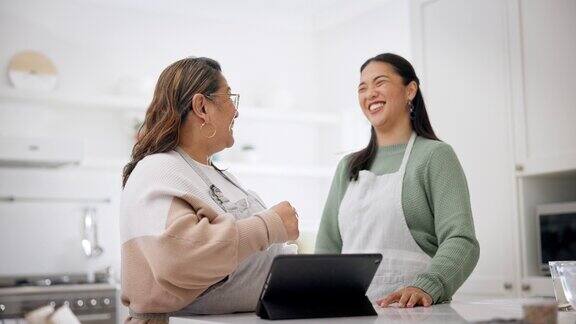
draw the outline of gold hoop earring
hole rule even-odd
[[[215,128],[214,129],[213,133],[209,136],[205,137],[209,139],[214,137],[215,136],[217,131],[216,132],[216,127],[214,125],[210,124],[207,125],[213,125],[211,126]],[[206,122],[202,122],[204,123],[201,126],[201,132],[203,128],[206,124]]]

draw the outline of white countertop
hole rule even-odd
[[[361,323],[371,323],[369,324],[394,322],[403,323],[419,323],[424,321],[428,323],[460,323],[501,319],[521,319],[523,315],[522,304],[534,302],[542,299],[486,299],[488,300],[456,301],[446,304],[435,305],[431,307],[417,307],[412,309],[391,307],[387,308],[382,308],[375,306],[378,316],[311,319],[274,321],[281,324],[324,323]],[[170,318],[170,324],[184,324],[251,323],[271,323],[271,321],[261,319],[253,313],[241,313],[226,315],[213,315],[182,317],[176,317]],[[576,312],[558,312],[558,324],[576,324]]]

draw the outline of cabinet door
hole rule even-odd
[[[515,214],[514,160],[511,125],[512,113],[510,101],[510,85],[507,40],[508,34],[507,15],[509,10],[507,1],[495,0],[447,0],[425,1],[412,1],[411,14],[413,21],[413,46],[416,69],[421,79],[422,87],[432,124],[438,136],[454,148],[463,166],[468,181],[477,236],[481,246],[480,260],[474,272],[461,289],[461,293],[496,295],[508,295],[517,290],[518,247],[517,242],[518,231]]]
[[[522,74],[516,85],[523,86],[520,100],[524,103],[516,106],[516,126],[518,130],[518,159],[525,175],[556,172],[576,169],[576,106],[576,93],[574,89],[574,76],[576,72],[576,1],[572,0],[520,0],[519,5],[521,36],[518,46],[517,62],[521,65]]]

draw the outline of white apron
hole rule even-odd
[[[340,205],[338,220],[342,241],[342,253],[381,253],[383,258],[381,263],[367,293],[368,298],[373,302],[402,287],[410,285],[417,275],[425,272],[430,263],[431,259],[418,245],[411,234],[406,222],[402,204],[402,192],[403,180],[407,164],[416,136],[413,132],[406,148],[400,168],[397,172],[378,176],[367,170],[360,170],[357,181],[351,181]]]
[[[225,279],[209,288],[193,302],[183,309],[170,315],[197,314],[219,314],[239,312],[251,312],[255,310],[260,294],[272,262],[275,256],[281,254],[292,254],[296,253],[295,245],[277,244],[272,244],[268,249],[254,253],[240,263],[236,270]],[[218,192],[217,203],[225,212],[232,213],[237,220],[249,217],[266,209],[265,205],[255,194],[244,189],[223,173],[220,174],[246,194],[247,198],[232,202]],[[178,149],[181,154],[198,175],[202,178],[210,189],[213,185],[208,178],[188,156]]]

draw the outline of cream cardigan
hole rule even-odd
[[[122,194],[120,221],[122,249],[122,303],[137,313],[166,313],[179,310],[191,303],[206,289],[234,272],[240,262],[253,253],[265,249],[272,244],[287,242],[287,234],[279,215],[270,209],[242,220],[237,220],[230,214],[225,213],[209,196],[208,187],[176,151],[150,155],[139,162],[131,174]],[[220,187],[224,194],[233,188]]]

